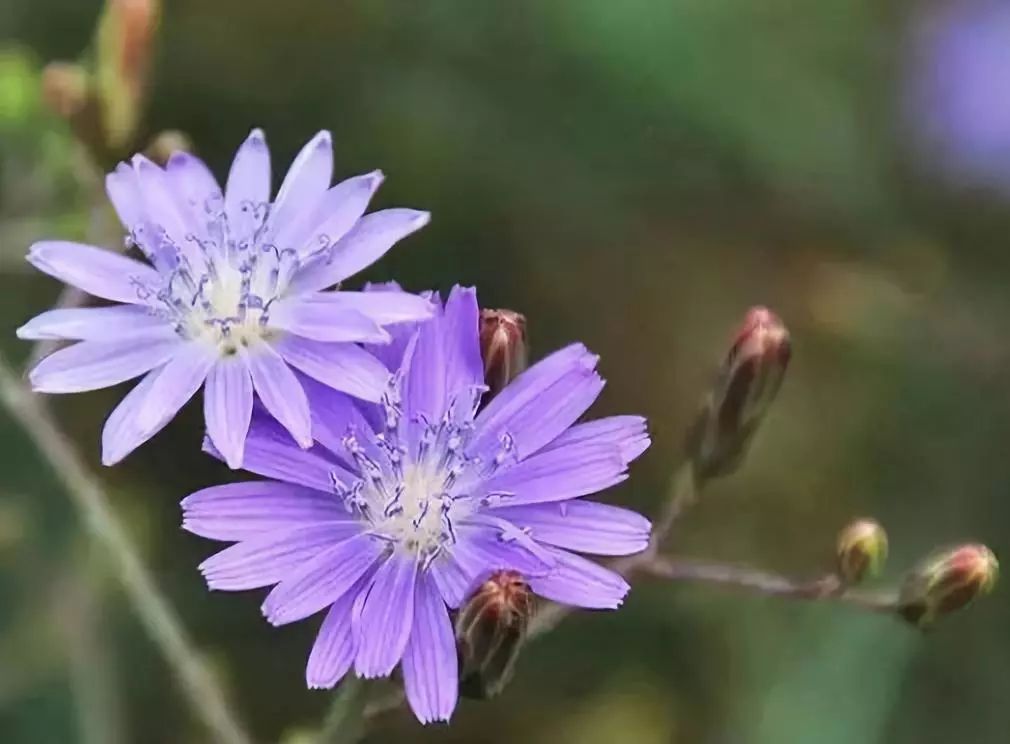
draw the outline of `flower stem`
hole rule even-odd
[[[19,379],[5,359],[0,354],[0,401],[24,430],[50,465],[83,517],[86,526],[97,541],[108,553],[127,597],[132,604],[143,627],[162,652],[167,663],[176,675],[184,694],[198,715],[213,733],[214,740],[228,744],[248,744],[251,740],[226,701],[225,696],[193,645],[168,601],[162,596],[138,555],[138,551],[109,505],[106,495],[98,482],[88,471],[72,447],[58,429],[47,410]]]
[[[340,685],[335,694],[331,705],[316,740],[316,744],[353,744],[359,740],[364,733],[365,681],[353,675],[348,675]]]

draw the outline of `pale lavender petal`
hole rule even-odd
[[[379,360],[391,371],[395,372],[400,369],[406,348],[416,329],[413,324],[395,324],[385,328],[392,340],[384,344],[365,344],[365,349]],[[370,293],[380,293],[387,294],[404,292],[396,282],[385,282],[387,283],[366,284],[363,291]],[[430,296],[420,295],[430,302]]]
[[[411,439],[417,440],[428,422],[435,422],[442,418],[450,402],[446,393],[446,351],[442,331],[443,317],[441,311],[434,318],[420,325],[416,331],[417,340],[403,381],[402,396],[407,428],[412,432]],[[417,441],[412,441],[411,446],[415,445]]]
[[[137,283],[152,287],[160,287],[161,280],[155,269],[148,265],[97,247],[65,241],[44,241],[33,244],[26,260],[41,271],[97,297],[119,302],[137,304],[141,302]]]
[[[324,130],[316,134],[300,151],[290,166],[271,209],[271,222],[274,230],[278,230],[301,213],[314,208],[329,187],[333,173],[332,141],[330,133]]]
[[[347,179],[330,188],[319,200],[314,209],[306,210],[301,218],[291,222],[278,232],[277,243],[284,248],[293,248],[306,257],[316,252],[316,257],[326,262],[334,245],[350,230],[364,213],[371,198],[384,179],[382,171],[375,171]],[[319,261],[311,261],[305,266],[314,265],[313,272],[320,266]],[[291,291],[298,292],[302,289],[295,283]]]
[[[30,340],[59,339],[109,341],[131,337],[154,337],[173,338],[177,335],[171,324],[144,306],[128,304],[103,307],[55,309],[37,315],[17,330],[18,338]]]
[[[179,350],[183,342],[177,337],[169,339],[125,339],[118,341],[82,341],[53,353],[39,362],[28,375],[34,391],[47,393],[71,393],[98,389],[111,386],[139,376],[165,363]]]
[[[185,206],[189,213],[200,222],[205,222],[210,213],[220,210],[223,200],[221,189],[213,175],[204,162],[190,153],[176,151],[169,158],[165,170],[173,191]],[[205,230],[202,226],[197,234],[204,234]]]
[[[395,243],[426,225],[430,219],[430,213],[408,209],[397,208],[378,211],[364,216],[357,223],[334,247],[329,256],[315,262],[310,262],[297,274],[292,283],[292,291],[305,292],[317,291],[331,287],[373,264],[387,252]]]
[[[473,583],[486,574],[498,570],[515,570],[527,576],[545,575],[554,569],[554,559],[550,550],[537,545],[532,552],[514,530],[512,535],[503,535],[501,531],[482,524],[465,524],[456,525],[457,541],[447,548],[454,559]]]
[[[506,507],[495,510],[495,514],[502,517],[525,531],[536,541],[569,550],[600,555],[630,555],[644,550],[648,543],[651,525],[648,520],[635,512],[614,506],[576,499],[554,503]]]
[[[301,447],[307,448],[312,445],[311,428],[311,417],[304,391],[294,374],[285,361],[268,343],[259,343],[246,349],[244,357],[249,368],[256,393],[269,413],[284,426]]]
[[[362,537],[360,523],[355,521],[336,521],[277,531],[271,531],[237,543],[215,554],[198,566],[210,589],[238,591],[269,586],[296,574],[308,563],[332,551],[333,547],[347,544]]]
[[[345,392],[357,398],[374,402],[379,400],[388,387],[390,374],[383,364],[359,347],[351,344],[331,344],[294,336],[286,336],[275,343],[277,350],[287,362],[305,374],[332,388]]]
[[[234,355],[221,359],[210,372],[204,392],[204,408],[207,433],[216,448],[224,457],[225,462],[233,469],[239,468],[242,464],[246,438],[249,429],[253,404],[253,385],[249,370],[241,357]]]
[[[329,304],[335,309],[343,309],[356,312],[370,319],[380,325],[408,322],[419,322],[432,317],[435,313],[435,308],[430,300],[422,296],[403,292],[349,291],[323,292],[304,296],[312,302]]]
[[[490,402],[475,420],[476,435],[468,448],[469,453],[492,458],[498,450],[500,438],[507,432],[515,443],[515,456],[520,460],[526,458],[557,437],[577,420],[597,398],[603,387],[603,380],[594,372],[598,357],[588,353],[582,345],[575,344],[552,354],[520,375]]]
[[[123,226],[129,231],[144,220],[144,208],[139,186],[136,180],[136,175],[131,167],[124,163],[119,163],[113,172],[108,173],[105,180],[106,192]]]
[[[357,650],[357,643],[352,630],[351,612],[359,590],[355,587],[348,591],[336,600],[330,608],[320,628],[310,654],[306,670],[306,682],[309,689],[328,689],[334,687],[350,668]]]
[[[204,224],[193,211],[186,207],[182,196],[173,188],[167,175],[160,167],[142,155],[135,155],[132,161],[143,199],[148,225],[145,229],[153,229],[165,235],[174,247],[189,260],[192,266],[201,266],[202,251],[198,243],[190,239],[191,235],[202,233]]]
[[[562,550],[552,550],[558,560],[555,569],[547,575],[528,577],[530,586],[536,594],[560,603],[593,609],[614,609],[620,606],[630,587],[620,575],[593,562]]]
[[[255,220],[254,213],[260,206],[269,203],[271,178],[270,156],[265,137],[261,129],[254,129],[239,148],[230,168],[225,190],[224,205],[229,225],[234,235],[246,236]]]
[[[447,610],[430,578],[422,575],[417,582],[412,630],[402,663],[405,690],[409,705],[420,722],[425,724],[435,721],[448,721],[456,705],[458,694],[458,661],[453,630]]]
[[[484,384],[484,368],[481,353],[478,333],[475,329],[479,328],[479,309],[474,288],[464,288],[457,285],[452,290],[446,302],[442,324],[444,339],[446,363],[445,369],[446,381],[445,386],[448,397],[463,395],[465,401],[467,392]]]
[[[409,637],[414,615],[414,591],[418,565],[416,555],[395,552],[378,569],[374,575],[362,608],[357,632],[358,646],[355,662],[355,671],[359,677],[368,678],[387,676],[401,659]]]
[[[626,464],[617,445],[585,441],[562,448],[538,453],[485,481],[481,487],[482,493],[508,493],[507,497],[491,498],[490,508],[565,500],[598,492],[626,480]]]
[[[329,301],[325,295],[295,296],[276,302],[270,311],[270,325],[309,339],[326,342],[388,342],[390,337],[375,320],[338,302]]]
[[[563,433],[544,448],[542,452],[556,449],[584,441],[611,442],[620,448],[622,458],[626,463],[630,463],[644,452],[649,446],[651,442],[648,432],[646,419],[639,416],[624,415],[609,417],[575,425]]]
[[[444,602],[454,609],[459,607],[469,596],[477,580],[484,577],[478,575],[480,571],[474,572],[473,566],[465,567],[454,558],[452,549],[442,552],[429,566],[428,573],[436,586]]]
[[[201,342],[189,342],[181,343],[173,356],[161,370],[145,401],[137,412],[137,426],[143,430],[148,430],[167,417],[172,417],[199,390],[218,357],[215,348]]]
[[[157,426],[145,431],[136,427],[136,416],[137,412],[146,399],[160,371],[156,370],[144,377],[123,399],[112,412],[104,425],[102,435],[102,465],[110,466],[120,461],[136,448],[151,438],[167,424],[171,417],[167,418]]]
[[[353,480],[353,476],[330,458],[323,448],[317,446],[306,450],[295,445],[281,426],[272,421],[267,422],[254,415],[246,442],[242,469],[262,476],[302,485],[327,493],[333,492],[333,477],[347,484]],[[223,456],[208,438],[204,442],[204,451],[223,460]]]
[[[314,440],[327,449],[343,462],[350,465],[354,463],[347,455],[343,439],[349,431],[367,432],[372,429],[359,408],[349,396],[303,375],[299,375],[299,379],[306,393],[312,415],[312,428]]]
[[[358,522],[357,517],[349,512],[336,495],[293,484],[274,481],[250,481],[214,486],[197,491],[183,499],[183,528],[195,534],[215,540],[238,541],[270,533],[327,522]]]
[[[327,607],[344,595],[385,554],[386,546],[384,542],[368,534],[359,534],[322,552],[310,561],[287,575],[268,595],[261,608],[266,619],[273,625],[282,625],[305,618]]]

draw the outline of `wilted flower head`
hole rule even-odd
[[[482,309],[480,315],[480,342],[485,371],[485,382],[488,387],[485,402],[499,392],[514,378],[527,367],[526,319],[522,314],[506,309]]]
[[[866,577],[878,576],[886,560],[888,549],[887,535],[881,525],[873,519],[863,518],[851,522],[838,535],[836,548],[838,573],[846,583],[857,583]]]
[[[688,454],[700,476],[711,477],[729,474],[739,466],[756,431],[781,387],[791,354],[790,335],[782,321],[766,307],[754,307],[749,310],[724,361],[714,386],[689,433],[687,444]]]
[[[202,161],[182,151],[172,154],[164,170],[140,154],[107,176],[107,191],[134,244],[150,262],[146,263],[91,246],[61,241],[44,241],[33,245],[27,259],[40,270],[103,299],[123,304],[97,308],[52,310],[37,316],[17,331],[23,339],[68,339],[80,342],[49,355],[29,373],[33,388],[38,392],[71,393],[107,387],[146,374],[109,417],[103,433],[103,463],[114,464],[161,429],[206,380],[205,413],[208,434],[231,467],[239,467],[255,395],[302,447],[313,443],[306,396],[292,369],[352,395],[377,402],[387,388],[389,373],[379,361],[352,342],[388,342],[384,325],[431,316],[429,301],[403,292],[381,300],[368,292],[321,292],[373,263],[397,241],[427,223],[428,213],[405,209],[389,209],[362,216],[382,177],[379,171],[351,178],[331,188],[332,158],[330,134],[321,131],[298,154],[272,203],[269,153],[263,133],[255,129],[240,148],[232,164],[224,193]]]
[[[991,593],[997,581],[999,570],[997,559],[989,548],[980,544],[969,544],[936,553],[925,560],[907,576],[901,591],[899,602],[899,612],[905,619],[921,628],[928,627],[941,617],[967,606],[976,598]]]
[[[329,608],[308,662],[307,681],[310,687],[333,687],[352,665],[360,677],[386,676],[401,662],[408,700],[420,721],[448,720],[458,693],[458,661],[448,608],[457,608],[496,570],[521,572],[536,593],[563,603],[593,608],[617,608],[630,587],[622,577],[570,551],[606,555],[635,554],[647,545],[650,523],[634,512],[577,498],[623,482],[628,466],[649,444],[643,418],[623,416],[576,424],[604,387],[595,367],[598,359],[578,343],[562,349],[527,370],[477,414],[484,386],[478,334],[478,311],[474,290],[455,288],[434,319],[414,328],[396,327],[394,343],[374,349],[395,373],[379,404],[366,404],[307,380],[316,446],[300,451],[270,418],[255,416],[247,444],[245,469],[275,480],[214,486],[184,499],[184,528],[208,538],[237,542],[200,565],[212,589],[241,590],[275,585],[262,606],[265,617],[276,626],[296,621]],[[377,304],[399,298],[396,291],[375,291]]]

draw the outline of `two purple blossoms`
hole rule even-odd
[[[331,185],[332,158],[329,134],[321,132],[300,151],[271,202],[269,153],[258,129],[238,149],[223,193],[205,165],[191,154],[175,153],[163,169],[140,155],[108,176],[108,193],[144,262],[94,247],[52,240],[33,245],[28,258],[37,268],[114,305],[51,310],[18,329],[20,338],[76,341],[42,360],[29,375],[37,392],[78,393],[144,377],[109,416],[102,435],[103,463],[113,464],[156,434],[203,385],[207,452],[268,480],[218,485],[184,498],[184,528],[205,538],[234,543],[199,566],[210,588],[233,591],[272,587],[261,608],[268,621],[278,626],[326,612],[306,667],[309,687],[333,687],[349,670],[364,678],[387,676],[400,665],[409,704],[420,721],[449,720],[457,701],[460,671],[451,617],[492,574],[515,571],[538,595],[569,605],[598,609],[619,607],[629,588],[623,577],[579,555],[627,556],[646,548],[651,524],[635,512],[582,499],[627,479],[627,466],[650,445],[644,418],[626,415],[578,423],[604,387],[595,356],[579,343],[552,353],[489,396],[480,344],[480,314],[474,289],[455,287],[444,303],[436,294],[413,295],[391,284],[353,292],[329,289],[376,261],[399,240],[427,223],[427,213],[402,208],[363,214],[382,177],[376,172]]]

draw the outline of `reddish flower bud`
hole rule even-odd
[[[888,542],[886,533],[879,523],[871,519],[858,519],[849,524],[839,533],[837,541],[837,573],[847,584],[855,584],[867,577],[872,577],[879,574],[886,560],[888,549]]]
[[[921,628],[928,627],[941,617],[969,605],[976,598],[992,592],[998,578],[998,562],[994,554],[983,544],[968,544],[934,554],[922,562],[906,579],[899,598],[899,613],[909,622]]]
[[[781,387],[791,354],[790,337],[787,329],[776,315],[764,307],[754,307],[749,311],[719,372],[716,382],[688,434],[687,451],[700,477],[711,477],[729,474],[739,467],[755,432]]]
[[[468,697],[482,699],[497,695],[510,679],[534,606],[533,593],[520,574],[514,571],[498,571],[485,581],[458,613],[455,625],[455,632],[460,663],[460,693]]]
[[[508,383],[527,367],[526,320],[524,316],[511,310],[503,309],[493,310],[485,309],[480,312],[480,343],[485,372],[485,382],[489,388],[484,398],[485,402],[502,390]]]

